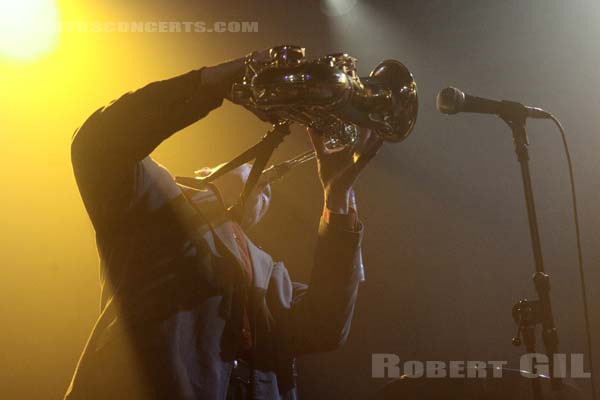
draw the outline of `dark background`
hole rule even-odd
[[[515,330],[510,308],[519,298],[535,296],[530,279],[533,265],[521,179],[508,127],[498,117],[473,115],[443,116],[435,110],[435,95],[440,88],[451,85],[480,96],[516,100],[550,110],[564,123],[574,160],[593,333],[598,331],[600,238],[598,163],[598,86],[600,2],[588,0],[482,1],[360,1],[349,13],[334,18],[323,15],[319,1],[268,2],[165,0],[119,2],[112,0],[101,5],[68,3],[78,18],[106,20],[259,21],[259,33],[86,34],[73,58],[52,60],[67,71],[78,61],[78,78],[69,81],[70,94],[59,96],[50,90],[33,107],[55,107],[57,115],[45,123],[53,144],[42,160],[31,158],[32,170],[12,179],[10,207],[5,208],[6,246],[0,310],[3,320],[0,332],[0,387],[7,399],[56,399],[63,394],[98,309],[97,259],[91,230],[69,169],[68,145],[71,132],[97,107],[143,84],[278,44],[289,43],[304,45],[310,57],[343,50],[358,58],[360,74],[365,75],[380,61],[389,57],[404,62],[415,75],[421,100],[415,132],[404,143],[386,145],[356,185],[360,216],[366,227],[363,245],[367,279],[360,292],[352,331],[346,347],[337,352],[304,357],[299,364],[301,398],[363,399],[372,394],[388,380],[371,378],[371,353],[395,353],[403,360],[508,360],[514,368],[522,350],[510,346]],[[558,132],[550,122],[533,120],[528,122],[532,169],[546,268],[552,279],[552,298],[563,352],[586,352],[582,307],[566,161]],[[274,187],[274,204],[264,223],[251,233],[255,241],[285,263],[294,279],[308,281],[322,198],[313,163],[293,171],[288,179]],[[255,142],[269,127],[239,107],[228,104],[162,145],[154,156],[178,175],[225,161]],[[309,147],[303,129],[298,129],[273,158],[278,162]],[[39,146],[35,135],[8,146],[27,160],[31,146]],[[38,223],[22,226],[25,218],[34,218]],[[23,132],[35,129],[24,125]]]

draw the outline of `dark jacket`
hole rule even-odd
[[[203,117],[224,101],[212,87],[202,83],[202,69],[173,78],[152,83],[96,111],[76,132],[72,145],[72,160],[79,189],[95,230],[102,271],[101,313],[81,357],[66,396],[69,400],[92,399],[220,399],[225,399],[233,362],[240,349],[241,310],[247,301],[253,336],[254,391],[256,399],[292,399],[296,397],[292,369],[294,357],[306,353],[334,350],[344,342],[350,327],[358,286],[358,277],[355,265],[361,234],[321,222],[310,286],[292,283],[285,266],[247,240],[254,273],[253,287],[247,288],[239,281],[240,255],[235,242],[231,221],[212,192],[194,190],[177,185],[167,171],[148,156],[163,140]]]

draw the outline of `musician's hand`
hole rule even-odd
[[[213,93],[222,95],[225,98],[231,100],[231,91],[233,83],[240,82],[246,73],[246,61],[247,57],[243,57],[222,63],[217,65],[205,67],[201,73],[201,78],[203,85],[210,87]],[[260,64],[270,61],[271,57],[269,48],[264,50],[258,51],[250,53],[253,61]]]
[[[325,205],[332,212],[345,214],[349,212],[350,194],[354,183],[363,169],[376,154],[383,142],[380,137],[369,129],[361,128],[359,139],[355,145],[340,149],[332,150],[327,149],[319,132],[311,128],[307,129],[317,156],[318,170],[320,179],[324,189]]]
[[[269,48],[254,52],[252,56],[254,62],[260,64],[270,62],[272,59],[271,55],[270,48]]]

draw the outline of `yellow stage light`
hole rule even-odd
[[[58,34],[59,20],[56,0],[0,0],[0,57],[21,60],[31,60],[52,49],[56,42]]]

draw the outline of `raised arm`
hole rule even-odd
[[[156,179],[159,185],[172,185],[162,191],[169,191],[175,187],[167,173],[149,160],[144,160],[161,142],[176,132],[199,120],[221,104],[232,84],[244,71],[244,59],[239,59],[227,63],[195,70],[173,78],[151,83],[138,90],[127,93],[93,113],[75,133],[72,143],[72,161],[77,182],[83,199],[96,230],[108,230],[127,213],[142,194],[143,188],[149,186]]]
[[[313,269],[309,286],[296,283],[292,286],[293,293],[292,302],[281,322],[282,336],[285,346],[291,354],[297,355],[334,350],[343,345],[349,333],[359,286],[358,252],[362,234],[362,226],[355,230],[348,230],[336,223],[328,223],[322,218],[319,229],[319,236],[315,253]]]
[[[310,283],[308,287],[294,286],[291,304],[281,314],[280,327],[284,344],[290,353],[295,354],[333,350],[343,344],[349,332],[360,279],[360,243],[362,235],[362,226],[358,220],[351,201],[352,185],[364,167],[374,156],[381,145],[381,140],[374,134],[367,130],[362,131],[361,141],[354,147],[332,152],[326,149],[317,133],[309,130],[317,155],[320,176],[324,190],[325,206],[319,229],[319,233]]]

